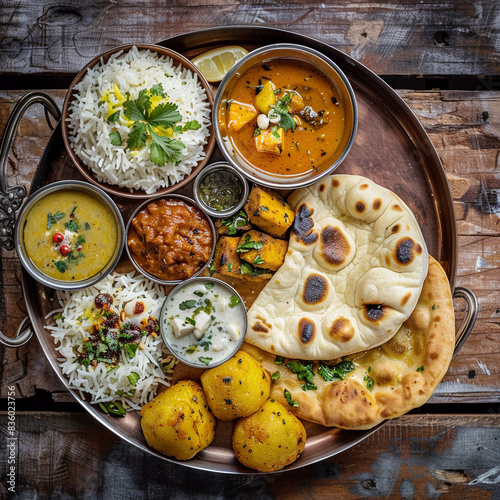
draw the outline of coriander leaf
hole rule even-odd
[[[239,297],[235,295],[233,295],[230,297],[229,306],[230,308],[234,308],[235,307],[241,303],[241,301]]]
[[[272,380],[276,380],[280,378],[280,373],[281,372],[277,371],[273,373],[271,377]]]
[[[284,363],[285,359],[284,357],[280,356],[276,356],[275,360],[275,364],[280,365],[282,365]]]
[[[47,229],[49,229],[58,221],[62,219],[65,215],[65,214],[58,211],[53,216],[49,211],[47,218]]]
[[[201,291],[196,290],[192,293],[195,295],[199,297],[203,297],[204,295],[205,294]]]
[[[199,361],[205,364],[206,365],[208,365],[213,358],[205,357],[199,357]]]
[[[204,285],[207,290],[209,290],[213,288],[214,288],[214,284],[212,283],[205,283]]]
[[[156,96],[165,97],[164,91],[161,83],[154,85],[150,90],[150,94]]]
[[[170,102],[158,104],[151,112],[147,121],[153,126],[156,127],[161,126],[165,128],[171,127],[182,119],[182,115],[178,111],[178,106]]]
[[[78,246],[86,242],[85,237],[83,235],[79,235],[75,243],[76,245],[77,246]]]
[[[267,274],[271,272],[270,271],[266,269],[258,268],[253,267],[252,265],[246,262],[241,262],[240,272],[244,275],[258,276],[263,274]]]
[[[254,132],[254,137],[256,137],[260,135],[261,134],[261,130],[260,127],[257,127]]]
[[[77,233],[79,229],[79,225],[77,223],[74,219],[72,219],[68,222],[67,221],[64,225],[67,230]]]
[[[318,374],[326,381],[335,381],[344,380],[347,373],[354,371],[354,366],[351,360],[344,360],[332,366],[321,363],[318,369]]]
[[[109,134],[110,141],[112,145],[117,146],[121,146],[122,144],[122,139],[120,134],[118,131],[114,131]]]
[[[115,112],[108,117],[108,122],[113,123],[117,121],[120,115],[120,110],[119,110]]]
[[[159,166],[163,166],[167,162],[178,162],[182,157],[181,151],[186,147],[184,143],[179,140],[157,135],[148,124],[148,130],[153,140],[150,144],[150,158],[152,162]]]
[[[125,344],[124,349],[128,357],[131,359],[134,357],[138,348],[138,344],[134,343],[130,343],[132,344]]]
[[[257,265],[262,264],[265,262],[263,259],[261,259],[260,255],[257,255],[254,260],[253,263]]]
[[[129,376],[128,374],[128,379],[131,385],[136,386],[138,381],[139,381],[140,377],[136,372],[131,372]]]
[[[295,360],[291,360],[284,365],[296,374],[299,380],[305,380],[305,384],[301,385],[303,390],[316,390],[317,388],[313,382],[314,376],[313,367],[312,363],[308,364],[304,364],[299,361]]]
[[[59,272],[63,273],[66,271],[67,267],[66,262],[62,260],[58,261],[55,261],[54,264],[56,268],[57,268]]]
[[[278,139],[280,139],[280,134],[278,132],[279,127],[277,125],[273,127],[272,127],[271,131],[272,135]]]
[[[135,122],[140,121],[147,121],[148,117],[148,112],[146,111],[150,108],[151,104],[148,96],[143,94],[135,101],[128,100],[123,103],[125,117]]]
[[[248,216],[244,211],[240,210],[239,212],[231,217],[222,219],[221,222],[221,226],[227,226],[227,235],[233,235],[237,233],[238,229],[247,225],[248,223]]]
[[[189,317],[186,317],[185,320],[185,322],[194,326],[196,325],[196,324],[195,320]]]
[[[288,114],[282,114],[280,120],[279,125],[285,132],[290,129],[291,129],[293,133],[297,125],[296,121],[295,121],[291,115],[287,113]]]
[[[196,301],[194,300],[187,300],[183,302],[182,301],[179,305],[179,309],[182,310],[184,310],[192,308],[194,308],[196,304]]]
[[[196,120],[193,120],[188,122],[182,127],[182,131],[195,130],[197,130],[201,128],[201,124]]]
[[[275,110],[277,113],[282,114],[289,113],[288,109],[288,105],[291,101],[291,97],[288,92],[287,94],[286,92],[281,99],[279,99],[276,105]]]
[[[287,402],[290,406],[295,407],[299,407],[299,404],[297,400],[292,400],[292,398],[290,393],[286,388],[284,391],[284,395]]]
[[[146,128],[146,124],[141,122],[135,122],[127,140],[127,147],[130,149],[138,149],[142,147],[146,144],[147,135]]]
[[[247,252],[251,250],[259,250],[263,247],[263,243],[259,241],[251,241],[251,237],[248,233],[245,237],[245,242],[241,244],[237,247],[236,252]]]

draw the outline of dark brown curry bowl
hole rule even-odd
[[[83,176],[89,181],[111,194],[124,197],[138,199],[146,199],[157,195],[170,193],[182,187],[193,179],[209,160],[215,145],[215,138],[212,124],[209,129],[209,134],[204,149],[205,157],[193,168],[191,172],[180,181],[174,184],[149,194],[142,190],[136,190],[131,191],[127,188],[98,181],[95,174],[76,153],[71,146],[69,138],[71,134],[68,124],[68,120],[71,104],[75,98],[76,93],[74,87],[84,78],[88,70],[100,63],[106,63],[112,55],[121,52],[127,53],[134,46],[141,50],[148,50],[170,58],[177,67],[180,65],[197,74],[200,83],[206,92],[210,107],[213,108],[213,97],[210,85],[196,66],[183,56],[175,51],[153,44],[137,44],[133,45],[126,45],[114,48],[92,59],[76,76],[69,88],[64,101],[62,113],[62,134],[65,147],[70,158]]]
[[[347,78],[336,64],[320,52],[305,46],[284,43],[261,47],[251,52],[234,65],[221,82],[216,95],[212,116],[218,145],[227,161],[249,179],[261,185],[276,189],[292,189],[306,186],[333,172],[344,160],[354,141],[357,129],[357,104],[353,90]],[[263,73],[270,71],[270,65],[277,60],[296,61],[305,67],[312,66],[316,72],[324,77],[332,92],[330,96],[331,102],[344,111],[343,133],[339,137],[339,145],[324,158],[317,159],[319,166],[315,168],[311,167],[308,172],[292,174],[272,173],[254,165],[237,151],[231,139],[227,124],[229,114],[228,110],[232,100],[231,94],[237,83],[247,70],[256,67],[263,68]],[[311,116],[300,115],[304,118],[304,129],[312,123]],[[245,81],[246,89],[253,89],[254,83]],[[259,83],[269,80],[268,76],[263,76]],[[293,93],[295,89],[285,87],[287,92]],[[255,129],[255,136],[260,135],[260,129]],[[318,128],[318,121],[310,129]],[[317,114],[322,118],[324,110]],[[293,138],[293,133],[286,132],[289,136]],[[291,81],[290,85],[296,85],[296,81]],[[245,127],[252,126],[252,120]],[[302,87],[307,86],[301,79]],[[255,90],[257,95],[260,90]]]
[[[193,277],[197,276],[204,271],[212,260],[215,251],[216,241],[216,231],[212,221],[205,211],[191,198],[176,194],[156,196],[140,204],[129,219],[126,229],[127,240],[125,245],[128,257],[137,271],[153,281],[163,285],[174,285]],[[169,213],[161,213],[161,208],[172,207]],[[182,256],[176,261],[172,252],[179,252]],[[165,241],[163,235],[167,236],[174,233],[170,241]],[[168,266],[174,262],[176,267],[170,272]],[[190,220],[186,218],[194,215],[197,217]],[[202,246],[202,253],[195,251]],[[181,222],[188,222],[185,226],[181,227]],[[188,264],[192,264],[192,269],[187,268]],[[160,242],[159,232],[163,233]],[[140,228],[141,235],[136,227]],[[182,207],[178,211],[177,206]],[[170,252],[165,256],[166,251]]]

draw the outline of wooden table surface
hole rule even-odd
[[[44,89],[61,106],[68,85],[82,66],[101,51],[126,43],[154,42],[174,35],[216,26],[247,25],[276,27],[308,35],[337,47],[363,63],[394,86],[425,127],[442,161],[453,192],[459,238],[457,285],[469,287],[479,299],[479,315],[473,331],[428,405],[387,424],[371,437],[342,454],[296,471],[272,475],[221,475],[198,471],[161,461],[122,441],[81,409],[58,380],[35,339],[19,349],[0,348],[1,411],[0,416],[0,499],[8,495],[10,466],[7,403],[11,386],[16,398],[15,492],[25,498],[160,498],[284,498],[288,499],[359,498],[500,498],[500,255],[497,251],[500,228],[500,6],[497,0],[467,1],[345,2],[298,0],[280,1],[208,0],[121,2],[18,0],[0,3],[0,134],[16,101],[30,89]],[[9,163],[9,184],[28,185],[50,135],[41,110],[34,107],[22,122]],[[11,337],[27,313],[20,286],[21,266],[14,253],[2,249],[0,261],[0,330]],[[464,305],[457,301],[457,314]]]

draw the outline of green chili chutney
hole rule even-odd
[[[199,195],[205,204],[214,210],[221,211],[230,209],[238,204],[241,199],[243,191],[243,187],[239,178],[237,175],[227,170],[215,170],[210,172],[202,178],[199,187]]]

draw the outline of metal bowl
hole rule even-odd
[[[244,341],[247,328],[247,312],[243,300],[238,292],[231,286],[225,282],[215,278],[209,277],[199,277],[187,280],[177,286],[169,293],[165,299],[161,309],[159,322],[162,338],[169,350],[180,360],[187,365],[198,368],[212,368],[221,365],[233,356],[239,349]],[[185,287],[197,282],[201,284],[208,283],[214,283],[227,289],[233,295],[235,295],[241,300],[237,307],[242,315],[243,322],[243,326],[239,341],[235,345],[233,349],[222,359],[215,363],[212,363],[208,366],[202,363],[195,363],[185,357],[182,351],[178,350],[171,344],[169,335],[166,330],[165,323],[168,318],[167,312],[168,308],[168,301]],[[236,314],[236,307],[234,311]]]
[[[348,153],[354,141],[357,130],[357,105],[353,90],[347,78],[337,65],[323,54],[309,47],[293,44],[282,43],[262,47],[251,52],[234,65],[221,82],[216,95],[213,111],[213,121],[218,145],[227,161],[249,179],[261,185],[276,189],[293,189],[306,186],[333,172],[342,162]],[[338,90],[345,112],[345,128],[340,144],[328,163],[318,169],[308,173],[291,176],[286,176],[264,172],[256,168],[236,152],[226,134],[226,121],[225,112],[230,93],[241,76],[249,69],[258,64],[264,64],[274,59],[292,59],[307,63],[313,66],[329,79],[334,87]]]
[[[157,195],[170,193],[189,183],[207,163],[213,151],[215,144],[215,137],[213,131],[213,126],[210,126],[210,132],[204,148],[205,157],[192,169],[191,173],[178,182],[149,194],[142,190],[133,190],[132,192],[128,189],[98,181],[95,174],[75,152],[72,147],[69,140],[71,133],[68,126],[69,109],[75,97],[74,87],[84,78],[88,70],[99,64],[106,63],[112,55],[121,52],[127,52],[134,46],[141,50],[149,50],[163,56],[171,58],[176,66],[180,65],[197,74],[199,82],[205,90],[210,106],[213,107],[213,97],[210,85],[200,71],[187,59],[179,53],[161,46],[150,44],[136,44],[116,47],[94,58],[79,72],[71,84],[66,95],[63,106],[61,123],[64,144],[70,158],[80,172],[87,180],[113,195],[137,199],[145,199]]]
[[[113,201],[107,194],[97,187],[82,181],[59,181],[48,185],[40,189],[28,199],[19,214],[16,225],[15,234],[15,240],[16,250],[22,265],[27,272],[34,278],[41,283],[49,287],[61,290],[75,290],[85,288],[99,282],[113,270],[120,258],[125,241],[125,229],[124,222],[119,209]],[[24,242],[24,229],[27,218],[33,206],[41,199],[45,196],[56,191],[62,191],[69,190],[82,191],[88,193],[102,201],[111,211],[115,220],[117,232],[117,238],[115,248],[112,256],[103,269],[93,276],[83,280],[73,281],[62,281],[48,276],[39,270],[30,259],[27,253]]]
[[[240,210],[244,205],[248,197],[249,189],[247,180],[240,172],[225,162],[216,162],[204,168],[202,172],[195,178],[193,186],[193,194],[196,201],[208,214],[214,217],[221,218],[232,216]],[[240,181],[242,188],[242,193],[239,201],[236,205],[229,209],[219,211],[209,206],[203,199],[199,192],[200,184],[206,175],[215,171],[225,171],[235,175]]]
[[[213,257],[215,250],[217,236],[215,228],[212,221],[205,211],[192,199],[186,196],[177,194],[171,194],[164,196],[156,196],[145,201],[139,205],[129,218],[126,228],[127,239],[132,226],[132,222],[136,215],[150,203],[162,199],[178,199],[183,200],[186,204],[190,204],[202,212],[209,224],[212,235],[212,248],[210,256],[204,266],[200,267],[194,274],[185,280],[178,279],[174,280],[165,280],[149,272],[141,267],[130,250],[127,241],[125,245],[125,246],[128,257],[136,270],[154,282],[164,285],[175,285],[197,276],[206,269]]]

